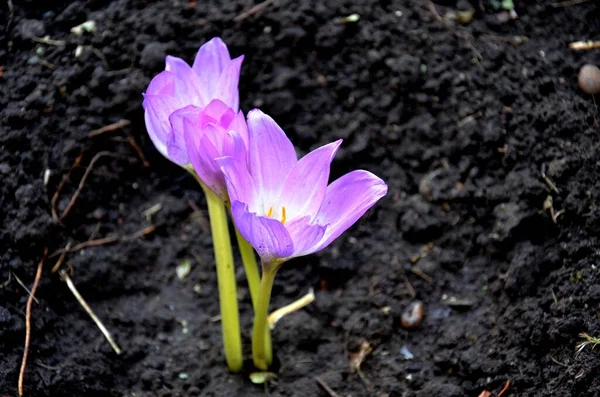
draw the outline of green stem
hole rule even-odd
[[[226,360],[229,369],[234,372],[241,370],[243,362],[239,316],[238,308],[236,278],[233,263],[233,256],[228,226],[227,213],[225,205],[217,195],[200,182],[206,195],[208,206],[216,265],[221,316],[223,342]]]
[[[254,251],[252,247],[244,237],[239,232],[236,226],[235,231],[238,244],[246,275],[247,279],[252,302],[253,308],[256,309],[258,297],[260,281],[260,276],[259,269]]]
[[[254,365],[261,370],[267,370],[272,362],[272,352],[270,332],[267,319],[270,299],[275,277],[278,267],[275,263],[263,263],[263,269],[259,292],[257,305],[255,308],[255,313],[252,340],[252,353]]]

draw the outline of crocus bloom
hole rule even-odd
[[[287,259],[316,252],[324,248],[351,226],[387,192],[387,185],[381,179],[369,172],[362,170],[350,172],[328,185],[331,162],[341,144],[341,140],[320,147],[298,160],[293,145],[279,126],[268,116],[258,110],[253,110],[248,115],[249,144],[248,149],[248,166],[237,157],[225,157],[217,160],[224,174],[231,203],[231,210],[237,229],[257,251],[264,264],[281,263]]]
[[[220,100],[214,99],[206,107],[202,108],[191,105],[173,112],[169,118],[176,144],[171,147],[171,154],[179,156],[187,155],[196,173],[201,181],[224,201],[227,201],[227,190],[223,174],[215,160],[224,156],[230,156],[245,164],[248,142],[248,135],[246,122],[242,111],[236,112]]]
[[[191,67],[184,61],[178,57],[166,56],[166,69],[152,79],[144,96],[143,106],[145,110],[145,120],[149,135],[157,149],[166,157],[179,165],[186,165],[190,162],[185,145],[185,140],[182,135],[183,129],[173,130],[168,117],[177,110],[192,105],[203,109],[214,99],[218,99],[235,113],[239,111],[239,98],[238,85],[240,71],[243,55],[232,60],[226,46],[221,39],[215,37],[200,48]]]

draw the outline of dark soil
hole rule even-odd
[[[495,397],[510,379],[507,396],[600,396],[600,349],[576,351],[583,332],[600,337],[600,179],[598,110],[592,98],[577,88],[577,72],[584,63],[600,64],[600,50],[571,51],[571,41],[600,39],[600,4],[596,1],[553,8],[553,0],[515,1],[518,19],[508,19],[488,1],[352,0],[278,1],[238,22],[233,18],[255,5],[255,1],[17,0],[0,3],[0,175],[0,395],[15,397],[25,335],[25,306],[28,295],[15,278],[30,286],[45,246],[51,254],[67,245],[110,236],[126,236],[156,224],[154,233],[70,254],[63,266],[71,268],[73,281],[124,350],[117,357],[57,274],[50,271],[58,256],[47,259],[32,313],[32,340],[25,381],[25,396],[264,396],[264,385],[253,385],[246,374],[228,374],[221,351],[216,281],[204,199],[192,177],[160,156],[146,135],[140,100],[150,79],[163,68],[166,53],[192,60],[198,47],[213,36],[222,36],[234,56],[245,54],[240,91],[244,112],[258,106],[277,120],[302,152],[342,137],[346,140],[333,166],[334,177],[356,168],[369,169],[389,182],[389,193],[364,219],[324,252],[288,263],[278,275],[272,307],[282,306],[315,287],[317,299],[310,307],[282,320],[273,333],[278,365],[277,381],[266,388],[271,396],[329,396],[314,378],[318,377],[340,396],[477,396],[487,388]],[[72,210],[61,223],[51,217],[51,199],[81,154],[56,202],[60,216],[93,157],[104,150],[120,156],[99,159]],[[415,330],[402,329],[400,318],[405,306],[417,299],[425,303],[425,319]],[[239,277],[244,342],[248,349],[252,312],[242,272]],[[362,378],[349,367],[364,340],[374,348],[361,364]],[[125,118],[132,125],[89,138],[89,132]],[[96,31],[77,37],[69,29],[87,20],[97,21]],[[474,10],[473,20],[463,25],[447,18],[449,12]],[[176,275],[175,266],[187,258],[193,270],[183,282]],[[137,141],[150,166],[145,166],[129,140]],[[142,212],[158,204],[163,208],[148,218]],[[47,36],[62,43],[42,44],[34,38]],[[358,22],[342,22],[353,12],[361,16]],[[406,361],[403,346],[415,356]]]

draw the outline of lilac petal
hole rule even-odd
[[[178,98],[165,95],[145,95],[143,105],[145,112],[145,123],[150,137],[156,147],[165,157],[169,158],[167,147],[168,138],[171,132],[171,126],[169,122],[169,115],[181,107],[181,103]]]
[[[252,211],[257,211],[261,210],[257,206],[255,187],[252,180],[245,163],[233,157],[224,157],[216,159],[217,164],[218,163],[225,178],[227,189],[231,202],[239,201],[247,204]]]
[[[203,110],[203,116],[205,116],[209,122],[216,123],[220,123],[221,117],[222,119],[223,114],[230,110],[229,106],[225,104],[225,103],[218,99],[212,99],[206,106]],[[203,126],[205,123],[203,121]]]
[[[257,188],[261,192],[263,199],[271,201],[276,200],[287,176],[297,161],[295,150],[291,142],[273,119],[256,108],[248,113],[249,147],[249,168]]]
[[[236,112],[239,111],[239,91],[238,87],[240,74],[241,65],[245,56],[241,56],[236,58],[227,64],[221,73],[220,77],[218,79],[216,87],[211,91],[214,98],[219,98],[226,104]]]
[[[189,65],[186,62],[179,58],[171,56],[166,56],[166,70],[174,74],[175,76],[174,80],[175,86],[173,95],[178,96],[183,103],[196,105],[204,108],[209,101],[204,100],[203,91],[199,78]]]
[[[290,257],[294,250],[293,243],[288,232],[283,224],[277,220],[267,217],[257,215],[248,211],[247,205],[238,201],[234,201],[231,208],[233,219],[238,230],[242,235],[256,250],[264,262],[271,262],[275,259],[281,259]]]
[[[329,225],[319,245],[317,250],[323,249],[352,225],[369,209],[381,198],[387,193],[388,188],[384,181],[368,171],[358,170],[349,173],[341,177],[329,185],[321,207],[315,219],[316,223],[323,225]]]
[[[235,131],[238,135],[239,134],[242,139],[244,143],[245,148],[249,148],[248,141],[248,130],[246,120],[242,112],[243,111],[239,111],[232,120],[227,129],[227,130],[231,131]]]
[[[185,118],[189,118],[197,120],[199,119],[202,109],[192,105],[190,105],[173,112],[169,117],[169,121],[171,125],[171,133],[168,138],[167,147],[169,158],[178,165],[184,165],[190,162],[187,150],[184,129],[184,122]],[[196,122],[197,134],[201,133]]]
[[[218,150],[213,140],[215,134],[220,133],[220,131],[215,132],[214,129],[219,129],[213,125],[209,125],[199,131],[198,123],[189,118],[184,118],[184,135],[189,158],[198,176],[202,182],[223,200],[227,197],[224,179],[215,161],[220,155]]]
[[[145,95],[175,95],[175,85],[174,81],[175,79],[175,75],[168,71],[163,71],[154,77],[151,81],[146,91]]]
[[[295,257],[309,254],[316,251],[319,243],[322,239],[326,230],[327,226],[323,226],[316,224],[310,224],[310,219],[309,215],[304,217],[295,219],[285,225],[290,235],[293,242],[294,248],[293,256]]]
[[[203,87],[210,88],[214,87],[214,86],[226,64],[231,61],[231,58],[226,44],[219,38],[215,37],[200,47],[193,64],[192,68],[198,76]]]
[[[308,215],[312,220],[320,207],[326,192],[330,171],[330,164],[343,140],[340,140],[321,147],[309,153],[298,161],[293,168],[287,178],[283,186],[279,200],[286,208],[289,217],[292,219],[296,217]]]
[[[222,145],[221,156],[227,156],[235,158],[243,164],[246,164],[246,147],[244,142],[240,134],[233,130],[231,130],[225,133],[224,133]]]

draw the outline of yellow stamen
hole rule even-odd
[[[267,215],[268,217],[272,217],[273,213],[273,207],[270,207],[268,212]]]
[[[284,224],[285,224],[286,220],[286,211],[285,207],[282,207],[282,216],[281,223]]]

